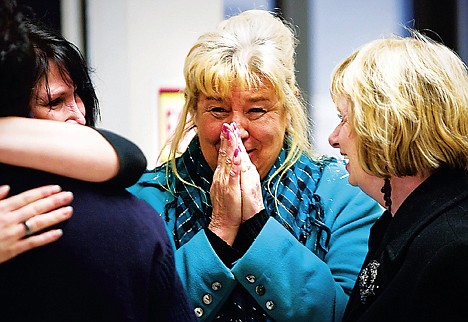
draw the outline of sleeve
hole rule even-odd
[[[196,314],[200,321],[211,321],[226,301],[234,289],[237,284],[236,278],[231,271],[216,254],[209,241],[206,235],[205,230],[201,230],[188,242],[178,249],[175,253],[175,260],[177,270],[194,307]]]
[[[125,188],[130,186],[136,183],[146,169],[147,163],[146,157],[138,146],[132,142],[112,132],[102,129],[96,129],[112,146],[116,152],[119,160],[119,170],[116,176],[105,182],[103,184],[110,186],[113,186]]]
[[[243,257],[238,260],[232,271],[235,279],[240,282],[273,319],[280,321],[290,320],[299,321],[340,321],[350,294],[367,252],[367,242],[370,228],[382,212],[382,208],[359,189],[348,185],[346,173],[337,168],[327,168],[322,177],[316,191],[321,197],[325,213],[325,224],[332,230],[328,251],[323,260],[302,244],[278,222],[271,218]]]
[[[227,243],[207,228],[205,229],[205,233],[211,245],[216,253],[227,267],[232,268],[233,264],[245,253],[258,235],[268,219],[268,215],[264,209],[245,222],[241,224],[240,228],[233,246],[228,245]]]

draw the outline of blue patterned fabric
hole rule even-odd
[[[321,258],[326,254],[328,241],[330,237],[329,228],[323,224],[324,215],[319,196],[314,193],[322,174],[323,168],[331,159],[323,159],[319,161],[313,161],[306,156],[302,156],[282,177],[277,176],[268,185],[267,179],[262,181],[262,192],[267,213],[285,226],[293,235]],[[195,137],[184,154],[177,161],[177,168],[180,175],[185,182],[177,179],[171,169],[167,174],[167,182],[177,198],[165,206],[165,216],[168,221],[169,210],[175,208],[177,217],[174,238],[177,249],[185,244],[200,230],[207,227],[211,219],[212,207],[209,192],[213,176],[213,172],[203,157],[199,144],[199,139]],[[266,178],[271,176],[285,160],[287,152],[287,146],[281,150],[278,158]],[[158,189],[168,189],[162,186]],[[306,245],[311,242],[315,245]]]
[[[203,157],[196,137],[184,153],[175,162],[182,181],[175,177],[173,169],[164,165],[146,172],[135,186],[128,189],[133,193],[153,206],[166,222],[166,230],[172,237],[173,244],[176,249],[176,267],[192,302],[202,321],[212,321],[217,318],[221,321],[282,321],[287,320],[315,322],[340,321],[350,293],[367,251],[367,240],[370,228],[383,211],[379,205],[359,189],[350,185],[347,181],[348,174],[343,163],[333,158],[314,160],[303,155],[280,177],[275,177],[269,183],[267,179],[262,180],[263,198],[266,211],[270,218],[247,251],[230,268],[224,264],[208,240],[205,229],[210,222],[212,210],[209,194],[213,173]],[[286,145],[278,157],[267,178],[284,162],[288,147]],[[260,296],[257,292],[256,285],[260,283],[266,292]],[[257,277],[255,284],[245,278],[252,275]],[[221,288],[213,288],[214,283],[219,284]],[[209,294],[211,302],[206,301]]]

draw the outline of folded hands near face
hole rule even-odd
[[[208,228],[229,244],[232,245],[235,239],[241,223],[249,219],[259,212],[264,208],[259,174],[254,164],[252,163],[239,135],[239,131],[235,122],[223,124],[220,135],[221,143],[218,155],[218,162],[214,173],[213,182],[210,190],[210,194],[213,208],[212,220]]]

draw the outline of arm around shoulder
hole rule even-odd
[[[108,182],[126,187],[134,183],[144,170],[146,166],[146,160],[142,152],[131,142],[115,134],[110,139],[95,129],[85,126],[54,121],[23,118],[17,117],[6,117],[0,119],[0,162],[12,165],[31,168],[86,181],[95,182]],[[120,165],[124,159],[124,166]]]

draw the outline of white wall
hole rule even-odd
[[[328,154],[337,155],[338,151],[330,147],[328,143],[328,135],[338,123],[337,112],[335,107],[329,96],[329,85],[331,72],[336,65],[360,46],[369,41],[384,36],[394,33],[402,35],[402,25],[407,25],[410,19],[411,8],[406,7],[409,1],[403,0],[355,0],[351,1],[331,0],[319,0],[313,2],[312,11],[312,21],[310,35],[312,35],[311,54],[312,63],[310,72],[312,76],[311,100],[314,120],[315,145],[318,152]]]
[[[185,56],[193,43],[200,34],[214,28],[223,17],[223,0],[176,0],[172,1],[162,0],[92,0],[87,2],[88,38],[88,49],[89,63],[95,70],[93,77],[100,101],[102,116],[101,126],[128,137],[139,145],[147,156],[150,168],[154,166],[160,148],[159,144],[157,116],[158,90],[163,87],[174,87],[183,88],[184,82],[182,71]]]
[[[101,105],[102,115],[102,126],[130,138],[140,146],[147,156],[150,168],[154,166],[160,149],[158,129],[158,92],[160,88],[169,87],[183,88],[184,83],[182,71],[185,55],[197,37],[202,33],[214,28],[223,17],[223,0],[91,0],[87,2],[88,36],[88,53],[90,65],[95,69],[94,79]],[[407,0],[355,0],[351,1],[331,0],[310,0],[312,4],[309,8],[310,24],[299,28],[309,28],[310,42],[310,70],[306,71],[311,75],[311,88],[306,89],[312,105],[316,148],[319,153],[338,154],[328,144],[327,137],[338,121],[335,108],[329,96],[328,90],[330,75],[335,65],[359,46],[372,39],[393,33],[402,33],[401,25],[408,25],[410,8],[405,8]],[[238,2],[229,0],[225,4],[233,11],[245,9],[245,0]],[[265,7],[267,2],[252,0],[252,7]],[[300,7],[301,1],[292,4]]]

